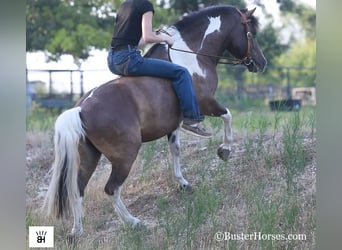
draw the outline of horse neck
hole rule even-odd
[[[216,56],[220,56],[224,53],[225,47],[226,37],[227,35],[224,29],[222,29],[222,23],[221,18],[222,17],[219,16],[215,17],[208,17],[209,21],[209,25],[206,27],[200,41],[201,41],[200,45],[198,49],[198,52],[206,54],[208,54]]]
[[[212,61],[216,65],[218,61],[218,57],[222,55],[225,50],[230,38],[229,39],[229,34],[233,26],[230,27],[225,27],[224,20],[228,17],[220,16],[215,17],[208,17],[209,24],[208,22],[199,27],[193,28],[186,28],[182,30],[178,30],[175,26],[168,29],[168,32],[175,38],[174,48],[177,49],[187,50],[191,52],[206,55],[210,55],[214,57],[206,56],[201,58],[202,61]]]

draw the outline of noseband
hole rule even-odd
[[[253,35],[248,24],[249,22],[250,24],[251,20],[247,18],[248,17],[244,14],[238,9],[236,9],[240,15],[241,17],[241,23],[245,25],[246,30],[247,42],[247,50],[246,55],[243,59],[239,60],[247,66],[254,62],[251,56],[251,49],[252,45],[251,44],[251,40],[253,39]]]
[[[248,24],[252,21],[243,13],[238,9],[236,8],[241,17],[241,23],[245,26],[246,30],[247,42],[247,50],[246,55],[244,58],[240,59],[228,57],[212,55],[203,53],[190,51],[181,49],[174,48],[170,46],[167,48],[169,49],[182,52],[195,54],[198,55],[210,57],[219,59],[218,60],[217,64],[234,64],[232,65],[244,64],[247,66],[253,63],[253,60],[251,56],[251,49],[252,45],[251,44],[251,40],[253,39],[253,35]],[[161,29],[156,32],[161,32],[171,36],[168,32],[162,29]],[[169,57],[170,59],[170,54]]]

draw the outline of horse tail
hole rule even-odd
[[[47,214],[56,216],[58,218],[69,216],[74,209],[78,198],[80,197],[77,180],[77,173],[80,162],[80,159],[78,149],[78,145],[80,138],[85,138],[85,132],[82,125],[82,121],[80,115],[81,107],[75,107],[64,112],[58,117],[55,123],[54,148],[55,158],[50,171],[52,171],[52,176],[45,200],[43,208],[47,208]]]

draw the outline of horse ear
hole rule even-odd
[[[256,10],[256,6],[254,9],[250,10],[249,9],[246,13],[247,18],[251,17],[255,11]]]

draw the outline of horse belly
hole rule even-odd
[[[181,121],[181,113],[178,106],[177,102],[172,104],[166,105],[172,100],[167,100],[167,98],[162,102],[151,102],[147,110],[146,107],[142,107],[139,112],[140,123],[142,140],[144,142],[152,141],[160,138],[171,133],[172,131],[176,130],[179,125]]]
[[[149,122],[145,122],[142,124],[141,131],[142,142],[147,142],[151,141],[156,140],[169,134],[178,128],[180,121],[173,119],[172,121],[168,122],[163,121],[162,123],[160,119],[157,119],[153,120],[155,121],[151,120]]]

